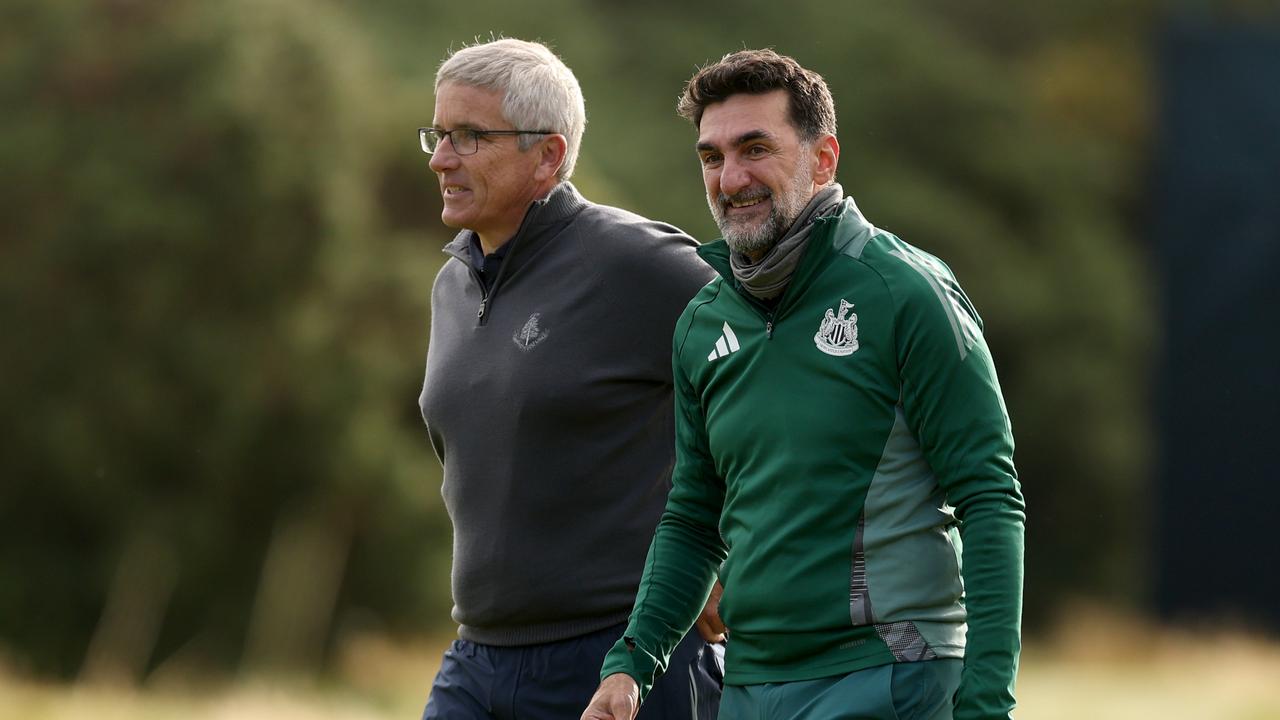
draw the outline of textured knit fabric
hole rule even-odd
[[[569,183],[564,183],[533,205],[512,241],[490,291],[484,291],[469,263],[470,231],[463,231],[445,250],[453,256],[440,271],[432,292],[432,324],[421,407],[433,447],[444,465],[443,497],[454,528],[452,580],[454,615],[464,639],[492,645],[522,645],[557,641],[624,622],[633,601],[645,553],[668,492],[673,461],[672,379],[668,343],[682,307],[715,273],[696,257],[696,243],[676,228],[585,200]]]
[[[722,275],[697,294],[677,324],[674,345],[677,417],[677,464],[671,496],[652,545],[627,635],[608,655],[602,673],[627,672],[645,688],[666,654],[700,610],[696,599],[719,573],[725,590],[719,610],[729,630],[725,685],[811,680],[891,663],[965,657],[955,718],[1005,718],[1014,705],[1012,689],[1019,654],[1024,506],[1013,463],[1012,433],[979,317],[944,263],[867,223],[849,198],[840,213],[815,220],[805,258],[777,305],[769,310],[735,287],[724,242],[711,243],[699,251]]]

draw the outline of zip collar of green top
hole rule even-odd
[[[837,252],[857,257],[866,243],[878,230],[863,217],[852,197],[845,197],[839,211],[814,219],[813,226],[803,257],[791,281],[779,300],[778,309],[782,309],[790,293],[790,287],[797,284],[804,285],[831,254]],[[731,271],[730,250],[725,240],[722,238],[700,246],[697,251],[700,257],[715,269],[718,274],[738,292],[746,296],[746,291],[738,287],[738,282]]]

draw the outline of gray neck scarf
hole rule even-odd
[[[746,256],[736,252],[730,253],[731,267],[734,276],[748,293],[761,300],[772,300],[783,293],[803,255],[814,219],[829,214],[839,207],[844,197],[843,188],[834,182],[814,195],[785,233],[759,261],[754,263]]]

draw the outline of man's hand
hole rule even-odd
[[[616,673],[606,677],[601,683],[581,717],[581,720],[633,720],[639,709],[639,689],[635,680],[625,673]]]
[[[724,589],[718,579],[712,588],[705,607],[695,624],[702,638],[709,643],[716,643],[724,641],[727,630],[720,617],[718,607]]]

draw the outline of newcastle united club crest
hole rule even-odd
[[[823,352],[833,356],[847,356],[859,349],[857,322],[857,315],[851,312],[854,305],[841,298],[838,313],[828,308],[814,339],[817,348]]]

